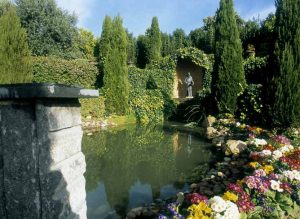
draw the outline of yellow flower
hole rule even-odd
[[[257,162],[250,162],[248,165],[253,168],[256,169],[258,166],[259,168],[259,163]]]
[[[261,168],[262,169],[267,173],[265,174],[268,174],[273,171],[274,171],[274,170],[273,166],[269,165],[266,165]]]
[[[227,200],[235,202],[238,200],[238,196],[233,193],[229,192],[228,190],[225,194],[224,192],[223,199],[226,200]]]
[[[202,201],[197,205],[194,204],[189,207],[188,210],[190,211],[190,215],[186,218],[189,219],[198,219],[200,218],[209,219],[209,214],[211,213],[212,209],[207,206],[205,202]]]

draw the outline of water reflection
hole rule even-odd
[[[211,153],[205,142],[188,134],[176,132],[166,132],[160,127],[142,127],[128,126],[122,128],[102,131],[91,136],[84,136],[83,141],[83,149],[86,156],[87,167],[86,178],[88,217],[89,219],[100,218],[116,218],[117,215],[124,216],[129,209],[148,203],[152,202],[156,199],[163,199],[175,194],[179,191],[187,190],[188,186],[185,182],[192,169],[199,164],[207,164],[211,158]]]

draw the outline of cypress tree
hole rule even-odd
[[[221,0],[219,9],[217,10],[216,17],[215,44],[215,59],[212,90],[217,102],[219,113],[224,113],[228,112],[233,114],[236,110],[237,98],[240,92],[242,92],[246,84],[245,79],[244,71],[243,69],[242,46],[236,22],[235,14],[232,0]]]
[[[110,49],[111,45],[112,26],[112,21],[110,16],[106,16],[103,22],[102,29],[101,37],[99,43],[99,58],[100,64],[104,64],[103,63]]]
[[[106,17],[106,24],[103,30],[103,38],[100,42],[100,49],[101,59],[103,63],[104,77],[104,87],[106,98],[105,102],[106,108],[107,113],[115,113],[118,115],[123,115],[128,114],[129,110],[129,106],[128,102],[129,94],[128,70],[127,63],[127,53],[128,41],[127,37],[126,32],[122,25],[122,19],[118,16],[113,19],[111,26],[110,30],[110,19]],[[104,41],[106,44],[104,45]]]
[[[158,61],[161,57],[161,46],[162,48],[161,33],[159,27],[158,19],[157,17],[153,17],[152,21],[151,26],[146,32],[146,35],[148,39],[148,50],[147,54],[148,58],[148,63],[151,64],[156,61]]]
[[[275,46],[275,54],[277,66],[273,79],[273,87],[272,92],[274,95],[272,106],[273,118],[274,123],[281,126],[300,125],[300,12],[300,0],[277,0],[276,3],[277,8],[275,26],[276,41]]]
[[[31,64],[30,59],[30,52],[28,48],[27,38],[26,31],[21,26],[20,20],[17,15],[15,9],[12,5],[0,18],[0,83],[5,84],[22,83],[31,82],[32,80]]]

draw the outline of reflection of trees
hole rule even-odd
[[[160,194],[160,188],[166,184],[170,184],[180,178],[182,182],[189,173],[189,170],[195,166],[195,162],[203,159],[206,163],[209,158],[208,151],[199,145],[192,145],[195,154],[192,154],[191,161],[186,160],[186,154],[184,137],[179,136],[178,140],[181,145],[176,153],[174,150],[174,141],[172,138],[173,133],[164,133],[161,127],[139,127],[131,126],[123,129],[104,131],[97,133],[90,137],[85,135],[83,142],[83,147],[87,162],[87,170],[86,174],[87,184],[87,190],[89,191],[95,188],[100,180],[104,182],[109,202],[119,213],[126,211],[126,205],[128,198],[128,192],[131,186],[138,180],[146,184],[151,184],[154,198],[158,198]]]

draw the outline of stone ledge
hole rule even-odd
[[[20,84],[4,85],[0,85],[0,99],[29,99],[52,98],[95,98],[99,96],[98,90],[85,89],[81,87],[75,86],[71,86],[59,84],[43,83],[32,83],[30,84]]]

